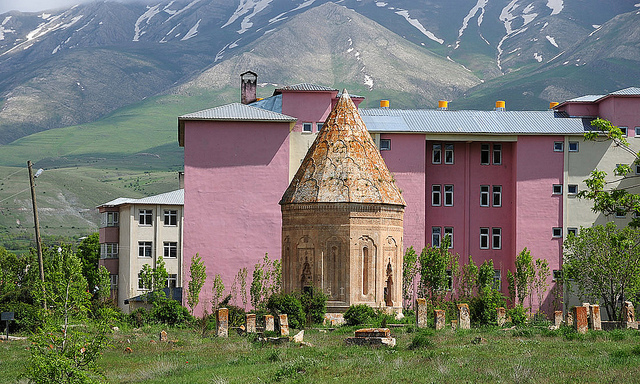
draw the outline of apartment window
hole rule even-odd
[[[564,150],[564,142],[554,142],[554,151],[559,152],[563,152]]]
[[[153,221],[153,214],[152,210],[139,210],[139,225],[152,225]]]
[[[168,274],[166,287],[171,288],[176,288],[177,286],[177,274]]]
[[[100,258],[103,259],[114,258],[118,258],[118,243],[103,243],[101,244],[100,245]]]
[[[500,165],[502,162],[502,145],[500,144],[493,144],[493,164],[496,165]]]
[[[444,206],[453,206],[453,185],[444,185]]]
[[[552,230],[552,237],[557,238],[561,238],[562,236],[562,228],[560,227],[554,227]]]
[[[177,256],[177,242],[164,242],[163,250],[164,248],[163,257],[166,258],[176,258]]]
[[[502,285],[501,272],[499,269],[494,269],[493,284],[493,288],[497,290],[500,290]]]
[[[139,242],[138,243],[138,251],[139,249],[138,256],[141,257],[152,257],[152,242],[148,241],[141,241]]]
[[[615,213],[615,217],[618,218],[624,218],[626,217],[626,213],[624,209],[620,208],[616,208]]]
[[[453,164],[454,162],[454,145],[452,144],[445,144],[445,164]]]
[[[480,206],[484,207],[488,207],[489,205],[489,185],[481,185],[480,188]]]
[[[576,236],[578,232],[578,228],[572,227],[568,227],[567,230],[567,235],[572,235]]]
[[[380,149],[381,151],[386,150],[391,150],[391,140],[389,139],[381,139],[380,142]]]
[[[552,190],[554,195],[561,195],[562,193],[562,184],[554,184]]]
[[[432,206],[440,206],[441,204],[441,185],[432,185]]]
[[[177,224],[177,210],[164,210],[164,225],[167,226],[176,226]]]
[[[492,201],[494,207],[500,207],[501,205],[501,199],[502,187],[499,185],[494,185],[492,188],[493,199],[493,203]]]
[[[494,228],[496,227],[492,228],[492,249],[501,249],[501,228]]]
[[[148,289],[145,287],[144,280],[142,278],[142,277],[139,273],[138,278],[138,289],[141,290]]]
[[[569,184],[568,187],[568,191],[567,191],[569,195],[576,195],[578,192],[578,185],[576,184]]]
[[[110,288],[113,292],[114,291],[118,289],[118,281],[119,279],[117,274],[111,274],[110,277]]]
[[[450,292],[453,288],[453,278],[452,271],[450,270],[446,270],[447,280],[445,289]]]
[[[640,127],[635,127],[635,137],[636,137],[640,138]]]
[[[621,129],[622,135],[622,136],[627,137],[628,133],[628,127],[619,127],[620,131]]]
[[[480,249],[489,249],[489,228],[480,228]]]
[[[579,150],[579,143],[577,142],[569,142],[569,152],[578,152]]]
[[[119,212],[103,212],[102,214],[101,221],[102,227],[115,227],[119,226]]]
[[[444,227],[444,238],[447,239],[448,237],[448,247],[449,249],[453,248],[453,227]]]
[[[489,164],[490,152],[490,148],[489,144],[481,144],[481,165],[487,165]]]
[[[442,147],[441,144],[433,144],[432,149],[432,163],[435,164],[441,164],[442,151]]]
[[[311,133],[312,131],[312,123],[303,123],[303,126],[302,131],[307,133]]]
[[[317,122],[316,124],[317,132],[320,132],[323,126],[323,123],[321,122]]]
[[[439,227],[432,227],[432,247],[437,248],[439,248],[441,243],[441,228]]]
[[[635,173],[636,175],[640,175],[640,164],[636,164],[635,167]],[[639,135],[638,137],[640,137]]]

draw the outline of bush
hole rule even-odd
[[[177,325],[181,325],[191,321],[191,316],[187,308],[183,307],[180,303],[174,300],[165,300],[158,302],[154,302],[154,307],[151,313],[151,320],[160,323],[174,326]]]
[[[11,303],[0,304],[0,312],[14,312],[15,321],[9,321],[9,333],[22,332],[33,332],[39,327],[43,320],[42,309],[37,305],[19,302],[11,302]],[[0,329],[4,329],[4,321],[0,325]]]
[[[324,320],[324,316],[326,312],[326,308],[327,296],[320,290],[313,289],[309,292],[306,292],[301,295],[300,300],[304,311],[306,315],[307,324],[318,323],[322,323]]]
[[[141,327],[146,324],[150,323],[151,317],[149,311],[143,307],[137,308],[128,315],[127,320],[132,326],[137,327]]]
[[[287,314],[288,318],[289,326],[296,329],[303,329],[305,322],[305,313],[299,299],[294,294],[274,294],[269,299],[267,303],[267,308],[274,316],[278,316],[280,314]]]
[[[478,297],[474,297],[470,302],[470,313],[472,321],[482,324],[497,324],[497,313],[496,309],[499,307],[504,307],[506,304],[506,297],[497,290],[491,287],[484,287],[481,293]]]
[[[365,304],[360,304],[356,305],[351,305],[348,310],[344,314],[344,318],[348,326],[349,325],[358,325],[363,324],[369,321],[376,316],[375,312],[372,308]]]
[[[513,308],[508,309],[507,312],[507,316],[511,318],[511,321],[513,325],[521,325],[525,323],[527,318],[526,312],[524,308],[520,303]]]
[[[427,329],[422,330],[414,336],[411,343],[409,344],[408,349],[412,350],[417,349],[423,349],[432,348],[435,346],[433,342],[430,338],[434,333],[431,329]]]

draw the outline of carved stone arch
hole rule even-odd
[[[361,279],[359,279],[360,294],[366,298],[364,299],[374,301],[376,296],[377,276],[377,260],[378,256],[377,251],[377,247],[373,239],[367,235],[363,235],[358,240],[358,262],[359,268]]]
[[[295,287],[293,287],[291,279],[289,278],[293,269],[293,259],[291,251],[291,241],[289,236],[285,236],[283,240],[282,249],[282,271],[283,281],[285,285],[285,292],[289,292]]]
[[[330,236],[325,242],[324,258],[322,267],[324,279],[323,284],[325,293],[331,301],[345,301],[347,292],[347,278],[348,262],[346,241],[338,236]]]
[[[402,269],[398,262],[398,246],[396,241],[392,236],[388,236],[385,241],[383,252],[385,268],[385,278],[384,297],[385,305],[390,306],[394,306],[394,301],[397,302],[401,299],[396,295],[396,290],[394,286],[394,281],[398,281],[400,279],[396,276],[397,272]]]
[[[305,235],[300,238],[296,246],[296,256],[293,263],[296,267],[291,271],[292,273],[290,281],[295,285],[295,290],[302,291],[307,287],[312,286],[315,275],[315,247],[310,237]]]

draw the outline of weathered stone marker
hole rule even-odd
[[[167,342],[168,340],[168,336],[166,331],[164,330],[163,329],[160,333],[160,341],[163,342]]]
[[[416,302],[417,312],[417,327],[420,328],[426,328],[427,326],[428,317],[427,308],[427,304],[426,299],[422,298],[417,298]]]
[[[278,323],[280,331],[281,336],[289,336],[289,330],[288,319],[287,314],[280,314],[279,317],[279,321]]]
[[[583,334],[587,332],[588,328],[587,313],[587,309],[583,306],[575,306],[574,309],[574,314],[575,328],[578,333]]]
[[[600,309],[599,305],[595,304],[591,304],[589,308],[589,328],[593,330],[602,330],[601,321]]]
[[[506,309],[503,307],[498,307],[497,309],[496,307],[497,315],[497,322],[498,326],[503,327],[506,321]]]
[[[463,304],[459,304],[457,305],[458,309],[458,322],[460,329],[470,329],[470,314],[468,304],[464,303]]]
[[[256,315],[254,314],[247,314],[246,317],[246,332],[249,333],[256,333]]]
[[[574,318],[573,313],[572,311],[568,311],[566,315],[566,325],[572,327],[573,327],[574,323]]]
[[[555,311],[554,314],[554,325],[556,329],[560,327],[562,323],[563,319],[563,312],[561,311]]]
[[[435,330],[440,330],[444,329],[445,325],[445,322],[446,314],[445,310],[438,309],[434,309],[434,318]]]
[[[265,326],[265,332],[274,332],[275,330],[275,324],[273,315],[266,315],[264,316]]]
[[[217,337],[228,337],[228,308],[219,308],[216,314],[217,330]]]
[[[451,327],[454,332],[457,329],[458,325],[458,321],[456,320],[452,320],[451,323]]]
[[[355,337],[345,339],[346,344],[351,345],[358,345],[379,346],[384,345],[392,347],[396,345],[396,340],[390,336],[390,330],[387,328],[369,328],[365,329],[360,329],[355,331]]]
[[[623,324],[624,328],[629,328],[638,329],[638,324],[635,318],[635,309],[632,302],[626,300],[623,305]]]

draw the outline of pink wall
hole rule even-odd
[[[412,246],[419,252],[425,246],[425,234],[424,229],[425,213],[425,139],[424,134],[382,134],[381,139],[391,139],[391,151],[380,151],[387,166],[394,176],[398,187],[402,190],[402,195],[406,203],[404,218],[404,232],[403,243],[405,249]]]
[[[558,109],[561,111],[565,111],[571,116],[592,116],[594,117],[599,115],[598,105],[594,103],[570,103]]]
[[[278,203],[288,185],[289,141],[289,123],[186,121],[185,126],[185,175],[184,254],[185,288],[189,279],[188,273],[192,255],[199,253],[207,265],[208,281],[201,293],[200,302],[205,303],[210,311],[211,284],[214,274],[221,274],[228,294],[237,271],[244,266],[248,269],[247,283],[250,284],[253,267],[267,253],[273,258],[280,258],[281,230],[281,215]],[[201,313],[203,307],[201,303],[196,313]]]
[[[331,110],[331,101],[337,93],[336,91],[328,92],[312,92],[284,91],[282,94],[282,114],[296,117],[298,120],[295,125],[294,132],[302,132],[302,123],[306,122],[310,122],[314,123],[313,132],[316,132],[315,123],[319,122],[323,124]]]
[[[99,228],[99,238],[100,243],[118,243],[119,241],[119,227],[102,227],[104,228]]]
[[[115,275],[119,274],[119,259],[115,258],[117,259],[100,259],[99,261],[99,265],[104,266],[108,270],[110,274],[115,274]]]
[[[599,107],[600,117],[610,121],[617,126],[624,126],[628,127],[628,136],[635,136],[635,127],[640,125],[640,117],[638,109],[638,98],[620,97],[609,97],[599,103]]]

